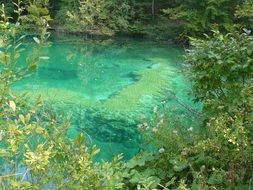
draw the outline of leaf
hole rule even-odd
[[[20,43],[15,46],[15,50],[19,48],[22,44],[23,43]]]
[[[243,31],[248,35],[250,35],[251,31],[252,30],[248,30],[244,28]]]
[[[31,114],[29,113],[28,113],[25,118],[26,121],[29,122],[31,118]]]
[[[218,185],[222,183],[223,183],[225,177],[223,176],[225,176],[225,172],[224,171],[220,171],[218,170],[216,171],[212,174],[208,180],[208,184],[213,185]]]
[[[19,41],[25,38],[26,36],[27,35],[23,35],[17,40]]]
[[[168,187],[175,184],[176,178],[177,177],[173,177],[171,180],[166,183],[166,187]]]
[[[25,123],[25,117],[21,114],[20,113],[19,118],[24,125]]]
[[[14,112],[16,111],[16,105],[14,101],[10,101],[9,104],[9,105]]]
[[[40,40],[36,37],[33,37],[33,40],[38,44],[40,44]]]
[[[50,58],[46,56],[41,56],[40,59],[43,60],[49,60]]]
[[[29,65],[29,69],[28,67],[29,71],[33,71],[37,68],[37,64],[33,64]]]
[[[43,134],[44,133],[44,129],[41,127],[37,127],[35,130],[35,132],[39,134]]]
[[[176,160],[171,160],[169,161],[173,166],[173,170],[176,172],[181,172],[188,167],[188,162],[185,160],[180,160],[182,161]]]
[[[138,166],[145,166],[146,162],[151,161],[153,158],[151,154],[147,153],[143,153],[141,156],[137,157],[136,157],[132,159],[127,163],[127,167],[130,168],[134,168]]]

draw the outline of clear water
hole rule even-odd
[[[109,159],[119,153],[123,153],[126,159],[130,158],[139,151],[140,138],[137,126],[140,116],[150,114],[154,106],[167,99],[168,92],[173,92],[181,99],[186,102],[190,102],[187,93],[188,85],[182,73],[182,50],[179,49],[165,43],[159,43],[142,40],[121,38],[105,40],[86,40],[80,37],[59,36],[52,40],[52,45],[44,50],[42,54],[51,58],[48,60],[44,60],[33,75],[19,82],[15,87],[16,90],[22,92],[29,92],[31,97],[35,97],[41,95],[44,100],[50,103],[57,111],[70,118],[73,126],[69,133],[69,137],[73,137],[81,131],[85,131],[88,141],[98,146],[101,150],[100,157],[105,159]],[[27,51],[23,58],[32,53],[32,48],[27,44]],[[166,103],[176,106],[175,101],[171,100]]]

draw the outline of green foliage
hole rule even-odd
[[[53,1],[51,0],[49,3],[52,8],[51,7],[50,11],[52,15],[54,20],[53,21],[53,27],[61,28],[63,27],[68,29],[68,28],[72,26],[71,23],[67,22],[67,12],[69,11],[73,11],[78,9],[78,1],[76,0],[67,0]]]
[[[119,0],[108,1],[100,0],[96,1],[84,0],[80,0],[78,4],[80,9],[72,11],[68,11],[67,14],[70,20],[74,25],[73,31],[74,30],[78,31],[76,32],[81,32],[89,34],[106,35],[112,35],[119,30],[125,30],[128,26],[128,20],[131,13],[130,7],[127,3],[127,1],[117,1]]]
[[[189,36],[200,37],[204,33],[209,33],[213,29],[217,29],[221,31],[225,31],[226,32],[234,30],[234,24],[238,25],[239,24],[236,17],[236,11],[238,15],[248,14],[244,11],[247,9],[250,10],[250,2],[248,6],[247,1],[227,0],[208,0],[200,1],[188,0],[186,1],[178,1],[174,5],[167,9],[164,9],[164,13],[171,19],[177,21],[178,25],[178,32],[181,33],[180,36],[183,39]]]
[[[252,87],[253,79],[253,38],[246,32],[241,34],[237,33],[231,33],[223,35],[218,32],[214,32],[213,36],[206,36],[206,40],[191,39],[192,49],[188,50],[187,60],[191,65],[191,75],[193,82],[193,90],[197,101],[203,101],[204,105],[204,109],[210,113],[217,115],[217,114],[225,112],[232,114],[239,111],[245,119],[245,123],[251,123],[252,119],[253,105],[252,101],[253,91]]]
[[[157,108],[153,108],[154,117],[149,120],[145,120],[139,127],[143,132],[150,152],[142,152],[123,166],[121,154],[110,162],[95,162],[93,158],[99,151],[96,147],[90,148],[85,144],[85,134],[81,133],[74,139],[69,139],[66,135],[71,126],[59,115],[55,115],[42,109],[43,103],[39,98],[29,105],[25,95],[20,96],[13,93],[11,89],[11,85],[26,76],[36,68],[40,61],[49,57],[40,56],[41,49],[46,43],[49,36],[47,23],[50,19],[46,8],[48,1],[34,1],[26,7],[28,15],[23,14],[22,2],[14,3],[16,18],[16,23],[11,23],[4,6],[1,10],[0,33],[0,146],[0,184],[2,189],[100,189],[104,190],[125,189],[153,190],[162,188],[167,189],[248,189],[252,186],[253,156],[252,120],[253,116],[253,50],[253,39],[248,30],[241,34],[237,32],[224,35],[216,31],[202,40],[191,38],[192,47],[188,52],[186,57],[190,68],[190,76],[193,82],[193,90],[196,100],[204,103],[203,119],[202,123],[202,115],[195,118],[198,122],[186,122],[182,115],[176,117],[167,110],[161,116]],[[176,2],[172,4],[177,8],[165,11],[177,18],[189,21],[189,14],[193,20],[189,28],[193,29],[194,34],[208,30],[217,22],[220,28],[228,30],[233,20],[231,13],[237,10],[236,15],[239,19],[246,17],[251,21],[250,2],[242,5],[230,0],[213,1],[209,0],[198,3],[189,0],[178,9]],[[112,34],[117,31],[128,26],[128,17],[124,13],[130,10],[128,5],[123,3],[116,6],[116,1],[80,1],[80,8],[75,12],[69,13],[71,20],[80,25],[80,30],[92,34]],[[23,28],[22,24],[38,29],[39,34],[33,38],[36,43],[33,55],[26,58],[26,64],[17,66],[20,57],[23,53],[22,40],[26,37],[19,35]],[[150,80],[144,78],[142,84],[146,87]],[[187,10],[193,5],[197,7],[196,12]],[[200,13],[205,16],[200,19]],[[192,108],[187,110],[192,113]],[[157,77],[152,76],[151,80]]]
[[[224,31],[230,31],[234,29],[234,24],[240,27],[242,23],[249,28],[252,27],[252,2],[247,0],[240,1],[238,0],[209,0],[199,1],[189,0],[185,1],[181,0],[180,1],[150,0],[134,1],[136,0],[126,0],[122,1],[116,0],[98,0],[94,1],[86,0],[61,0],[57,1],[49,0],[40,0],[32,1],[26,0],[23,4],[29,14],[30,22],[36,22],[36,16],[44,17],[47,21],[50,20],[49,13],[55,19],[52,23],[53,28],[59,31],[75,33],[82,33],[100,35],[112,35],[118,32],[125,32],[133,34],[148,36],[155,39],[163,39],[180,35],[184,39],[188,36],[201,36],[203,32],[209,32],[214,28]],[[8,5],[8,12],[11,13],[14,8],[10,1],[1,0]],[[29,28],[33,26],[31,24]]]
[[[173,2],[169,2],[164,0],[142,0],[140,1],[132,0],[130,4],[133,10],[133,13],[130,19],[130,24],[128,28],[128,33],[134,35],[147,37],[153,39],[161,40],[162,39],[168,39],[172,40],[172,37],[176,35],[172,29],[174,27],[174,23],[169,20],[168,18],[163,15],[161,10],[168,7]]]
[[[192,48],[188,52],[187,59],[191,64],[190,66],[196,100],[204,102],[204,124],[193,123],[189,128],[189,123],[184,123],[185,118],[170,115],[168,111],[161,115],[158,107],[154,108],[154,115],[151,119],[145,120],[139,127],[142,131],[152,153],[142,153],[129,161],[126,167],[125,184],[133,188],[137,188],[143,179],[155,178],[156,180],[152,183],[156,188],[161,187],[169,189],[246,189],[252,187],[252,172],[253,166],[252,153],[253,149],[252,126],[252,56],[251,52],[252,46],[252,37],[245,33],[241,34],[237,33],[223,35],[218,32],[214,32],[213,36],[206,36],[205,40],[192,39]],[[220,88],[224,91],[221,94]],[[201,117],[196,119],[201,121]]]
[[[74,139],[68,139],[66,135],[70,126],[62,118],[43,111],[41,99],[37,99],[34,103],[27,104],[27,100],[25,95],[18,96],[12,92],[10,86],[17,81],[21,79],[34,70],[41,59],[45,59],[45,57],[40,57],[40,46],[45,46],[48,34],[41,30],[40,38],[33,37],[36,44],[36,53],[31,57],[27,57],[27,66],[22,67],[23,64],[17,67],[17,63],[22,52],[22,40],[25,36],[18,38],[16,37],[17,31],[21,30],[22,26],[18,24],[19,18],[16,24],[10,24],[8,17],[5,14],[4,5],[1,10],[1,34],[0,38],[1,44],[0,75],[1,80],[0,91],[0,151],[1,189],[86,189],[99,189],[112,190],[121,188],[121,173],[119,170],[121,167],[121,156],[117,156],[112,162],[95,163],[92,158],[100,151],[94,147],[89,149],[85,143],[85,139],[82,133]],[[21,10],[18,3],[17,6],[18,10]]]
[[[1,5],[4,4],[6,8],[5,7],[6,11],[6,14],[9,16],[13,13],[14,7],[13,3],[11,2],[13,1],[5,0],[0,0],[0,3]]]
[[[53,24],[53,28],[59,31],[75,33],[83,33],[105,35],[112,35],[119,32],[141,35],[150,37],[156,39],[163,39],[169,35],[171,35],[171,30],[168,30],[168,19],[162,16],[160,9],[167,6],[167,2],[162,0],[158,1],[144,0],[140,1],[130,0],[118,1],[120,0],[111,0],[103,1],[105,0],[93,1],[63,0],[57,1],[49,1],[51,14],[54,19]]]
[[[142,153],[127,163],[124,183],[128,186],[135,188],[140,185],[140,182],[144,179],[157,179],[152,183],[156,188],[161,187],[165,187],[169,189],[180,189],[183,187],[186,189],[219,189],[236,188],[240,189],[242,183],[248,188],[251,186],[252,172],[253,167],[252,152],[253,148],[252,137],[247,129],[243,124],[243,119],[239,114],[232,117],[225,113],[215,117],[211,118],[205,126],[205,130],[201,132],[196,128],[187,128],[179,122],[177,127],[172,127],[170,122],[164,121],[163,125],[159,124],[159,127],[152,127],[151,122],[143,125],[142,130],[150,140],[148,142],[152,144],[156,150],[151,153]]]
[[[240,20],[246,24],[246,26],[251,27],[252,29],[253,25],[252,27],[253,21],[253,2],[251,1],[245,1],[242,5],[238,6],[236,11],[235,16],[240,19]]]
[[[20,17],[20,18],[22,22],[23,30],[30,31],[34,32],[34,31],[38,33],[42,33],[42,35],[46,35],[47,31],[47,30],[49,27],[48,22],[51,21],[51,18],[49,14],[48,5],[48,0],[35,0],[33,1],[28,1],[30,2],[26,4],[25,8],[28,13],[29,14]]]
[[[207,1],[200,2],[202,3],[192,1],[188,1],[179,7],[165,10],[165,13],[172,17],[169,18],[176,19],[181,19],[186,23],[184,27],[185,27],[185,34],[183,35],[191,35],[197,33],[201,33],[205,31],[210,28],[212,24],[219,24],[219,27],[224,27],[226,28],[230,21],[231,24],[230,11],[231,4],[228,4],[228,1],[220,0],[222,1],[205,0]],[[194,10],[190,9],[194,7]]]
[[[17,32],[18,34],[21,30],[20,22],[19,18],[15,24],[15,25],[11,24],[9,19],[10,19],[6,14],[5,7],[3,4],[2,7],[0,11],[1,13],[0,28],[1,32],[0,49],[1,47],[0,58],[0,62],[3,67],[2,69],[1,67],[1,89],[5,89],[8,90],[10,84],[11,84],[16,81],[25,76],[24,68],[20,69],[16,68],[17,63],[20,56],[24,49],[21,48],[22,40],[25,36],[17,37]],[[17,7],[16,13],[20,16],[23,10],[20,6],[20,4],[13,4]],[[32,65],[27,59],[27,65],[30,70],[32,69]]]

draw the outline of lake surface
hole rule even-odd
[[[145,40],[123,38],[119,38],[103,40],[87,40],[80,37],[58,36],[52,39],[52,45],[43,50],[43,56],[48,56],[49,60],[44,60],[38,67],[37,71],[31,76],[21,81],[14,86],[16,90],[22,92],[29,92],[30,97],[36,97],[41,95],[44,100],[51,105],[53,110],[60,113],[66,118],[70,118],[72,126],[68,136],[73,137],[81,131],[85,131],[89,143],[97,145],[101,149],[100,158],[109,159],[113,156],[119,153],[123,153],[126,159],[130,158],[139,151],[139,146],[141,142],[137,125],[142,114],[146,116],[152,114],[153,107],[158,106],[164,101],[172,108],[178,106],[176,101],[167,97],[171,92],[186,103],[191,103],[187,93],[189,85],[183,74],[183,67],[182,50],[165,43],[152,42]],[[29,44],[25,44],[27,50],[23,58],[33,53]]]

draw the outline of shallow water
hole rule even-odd
[[[100,158],[109,159],[113,156],[122,152],[127,160],[139,151],[140,137],[137,126],[141,114],[148,115],[152,112],[152,108],[165,100],[172,106],[177,106],[174,100],[168,100],[168,92],[173,92],[182,100],[187,103],[191,102],[187,95],[188,83],[182,73],[183,66],[182,55],[182,50],[165,43],[160,43],[143,40],[122,38],[102,40],[86,40],[80,37],[58,36],[53,39],[51,46],[43,50],[43,55],[51,58],[42,62],[34,74],[15,85],[15,89],[21,92],[29,91],[31,97],[35,97],[41,94],[43,99],[50,103],[54,109],[66,116],[70,117],[73,128],[69,131],[69,136],[73,137],[81,131],[85,131],[88,141],[98,145],[101,149]],[[28,43],[27,50],[23,59],[28,55],[33,53]]]

